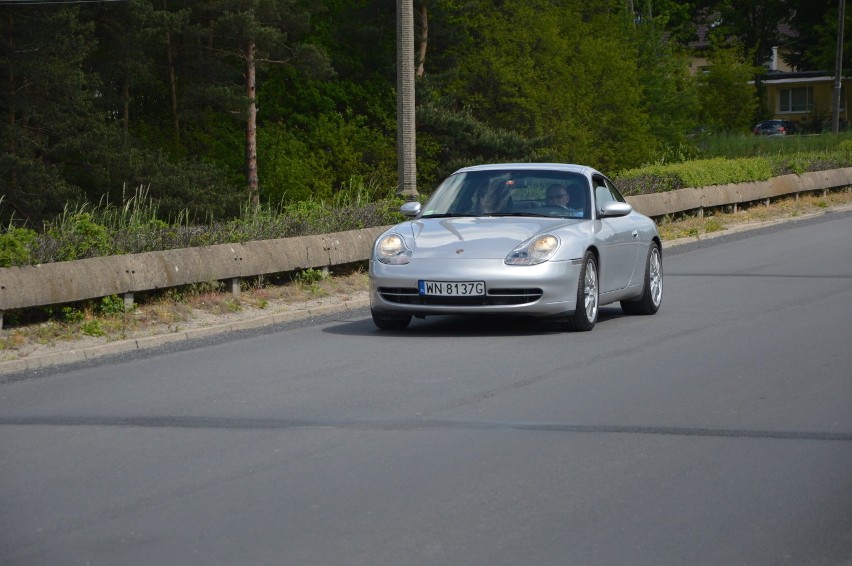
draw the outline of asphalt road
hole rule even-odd
[[[627,317],[607,306],[593,333],[558,333],[530,321],[447,318],[416,319],[406,332],[377,332],[364,311],[23,375],[0,384],[0,565],[140,564],[225,565],[711,565],[852,564],[852,213],[684,246],[666,254],[664,305],[655,317]]]

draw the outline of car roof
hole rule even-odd
[[[600,172],[588,166],[573,164],[549,163],[496,163],[494,164],[484,164],[465,167],[458,170],[453,174],[477,171],[502,170],[508,169],[521,170],[538,170],[561,171],[578,173],[589,175]]]

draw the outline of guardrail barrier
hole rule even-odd
[[[94,258],[32,266],[0,268],[0,329],[4,311],[67,303],[114,295],[123,296],[127,308],[133,304],[133,293],[211,281],[230,281],[232,293],[238,294],[240,278],[312,268],[325,268],[369,259],[373,240],[388,227],[375,227],[359,230],[320,235],[266,240]],[[628,202],[638,211],[648,216],[657,217],[694,210],[703,215],[703,209],[759,201],[803,192],[832,190],[852,186],[852,167],[797,175],[784,175],[765,181],[683,189],[656,194],[627,197]]]

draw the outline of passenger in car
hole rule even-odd
[[[487,184],[480,187],[475,194],[473,200],[473,206],[470,212],[476,214],[500,212],[506,212],[512,209],[512,199],[510,189],[505,179],[494,179]]]

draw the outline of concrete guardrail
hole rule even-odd
[[[323,268],[369,259],[373,240],[388,227],[376,227],[330,234],[257,241],[94,258],[32,266],[0,268],[0,329],[4,311],[67,303],[114,295],[122,296],[127,306],[132,305],[133,293],[210,281],[230,281],[232,293],[238,294],[240,278],[312,268]],[[637,211],[652,217],[708,208],[753,202],[803,192],[834,189],[852,186],[852,167],[826,171],[776,177],[767,181],[685,189],[626,198]]]

